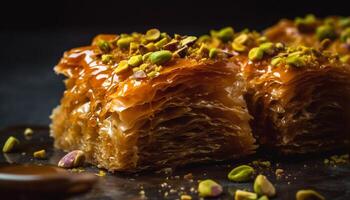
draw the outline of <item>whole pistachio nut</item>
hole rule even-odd
[[[242,190],[237,190],[235,193],[235,195],[234,200],[257,200],[257,196],[258,197],[256,193],[254,193]]]
[[[208,180],[204,180],[199,183],[198,188],[199,195],[202,197],[215,197],[220,195],[223,191],[223,189],[221,185],[214,181],[210,179],[206,179]]]
[[[160,50],[162,51],[157,51],[150,54],[149,59],[152,64],[155,64],[160,65],[165,63],[172,59],[172,53],[170,51],[166,50]]]
[[[296,200],[325,200],[325,197],[324,197],[320,194],[317,192],[313,190],[299,190],[296,194]]]
[[[242,165],[237,167],[233,169],[232,169],[228,175],[228,179],[232,181],[239,182],[244,182],[250,180],[254,172],[254,169],[251,167],[247,165]]]
[[[254,61],[261,60],[263,57],[264,53],[265,52],[258,47],[254,47],[256,48],[253,48],[249,51],[248,56],[249,60]]]
[[[260,195],[265,195],[269,197],[272,197],[276,195],[276,190],[272,183],[268,180],[266,176],[262,175],[258,175],[255,180],[254,185],[254,192],[255,192]]]
[[[145,35],[145,39],[149,41],[154,41],[159,39],[161,35],[160,31],[159,30],[154,28],[155,29],[151,29],[147,31]]]
[[[3,150],[4,153],[8,153],[14,150],[16,146],[20,143],[18,139],[12,136],[10,136],[6,141],[4,145],[2,150]]]
[[[61,159],[58,163],[58,166],[64,168],[73,168],[81,166],[85,161],[85,155],[83,151],[79,150],[75,150],[68,153],[63,157]]]

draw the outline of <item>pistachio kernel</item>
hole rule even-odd
[[[297,17],[295,20],[295,24],[299,31],[304,32],[306,32],[313,31],[317,22],[317,20],[315,16],[311,14],[308,14],[305,18]]]
[[[345,55],[340,57],[340,61],[344,63],[349,63],[350,59],[350,55]]]
[[[157,77],[160,73],[156,71],[152,71],[148,73],[147,72],[147,77],[152,78]]]
[[[227,27],[222,29],[217,33],[218,38],[224,42],[226,42],[230,40],[232,40],[232,39],[234,35],[234,29],[231,27]]]
[[[242,190],[236,190],[235,195],[235,196],[234,200],[256,200],[258,196],[256,195],[258,194]]]
[[[196,43],[201,44],[199,43],[207,42],[211,40],[211,37],[208,35],[203,35],[201,36],[197,39]]]
[[[194,43],[197,39],[197,37],[193,36],[189,36],[185,38],[180,41],[180,45],[183,46],[187,45],[188,46]]]
[[[74,168],[82,166],[85,161],[85,155],[83,151],[79,150],[75,150],[68,153],[64,156],[62,157],[58,163],[58,166],[64,168]]]
[[[145,39],[149,41],[154,41],[159,39],[161,35],[160,31],[159,30],[154,28],[155,29],[151,29],[147,31],[145,35]]]
[[[331,44],[331,40],[327,38],[323,40],[322,40],[319,47],[319,51],[322,51],[328,48]]]
[[[168,38],[164,38],[160,40],[156,43],[155,42],[155,46],[159,49],[161,48],[168,43]]]
[[[115,73],[118,73],[116,74],[123,72],[128,69],[129,65],[128,66],[128,62],[127,60],[123,60],[121,61],[120,61],[116,69],[115,68]]]
[[[264,195],[259,198],[257,199],[260,200],[269,200],[269,198],[265,195]]]
[[[33,153],[33,157],[36,158],[41,159],[45,159],[46,157],[46,151],[44,150],[38,150],[40,151],[36,151]]]
[[[4,145],[2,150],[3,150],[4,153],[8,153],[14,150],[16,146],[20,143],[18,139],[12,136],[10,136],[6,141]]]
[[[106,41],[105,41],[102,40],[98,42],[97,45],[101,51],[106,52],[108,52],[110,50],[110,46],[108,42]]]
[[[233,40],[235,41],[233,42],[241,44],[246,44],[249,39],[249,38],[248,34],[242,33],[244,34],[241,34]]]
[[[149,57],[152,53],[153,52],[149,52],[147,53],[142,56],[142,59],[145,63],[147,61]]]
[[[301,55],[291,55],[287,57],[286,60],[286,64],[291,65],[295,67],[302,67],[306,65],[306,62],[303,56]]]
[[[272,55],[275,51],[275,44],[270,42],[266,42],[266,43],[261,44],[259,47],[263,52],[269,55]]]
[[[340,38],[341,42],[347,42],[347,39],[350,38],[350,27],[348,28],[347,28],[343,31],[342,32]]]
[[[129,36],[125,37],[123,37],[118,40],[117,42],[117,46],[122,49],[125,49],[129,48],[130,43],[134,41],[134,38]]]
[[[157,51],[150,54],[149,59],[152,64],[155,64],[160,65],[165,63],[172,59],[172,53],[170,51],[166,50],[160,50],[162,51]]]
[[[342,28],[349,27],[350,27],[350,17],[343,17],[345,18],[341,18],[339,21],[339,26],[344,27]]]
[[[214,48],[211,48],[209,51],[209,58],[215,58],[218,54],[219,50],[218,52],[218,49]]]
[[[111,61],[113,56],[110,54],[103,54],[101,57],[101,61],[105,64],[107,64]]]
[[[319,26],[316,30],[316,36],[319,40],[320,41],[321,41],[327,38],[332,39],[334,39],[336,37],[336,33],[334,27],[333,27],[329,25],[322,25],[324,26]]]
[[[24,131],[24,135],[27,136],[32,136],[34,132],[31,128],[26,128]]]
[[[136,67],[140,65],[141,63],[142,65],[142,55],[137,55],[130,57],[128,61],[128,64],[133,67]]]
[[[244,182],[250,180],[254,172],[254,169],[251,167],[247,165],[242,165],[237,167],[233,169],[232,169],[228,175],[228,179],[232,181],[239,182]]]
[[[276,192],[276,190],[274,186],[272,184],[267,178],[266,176],[262,175],[258,175],[255,180],[254,183],[254,192],[255,192],[260,195],[265,195],[269,197],[271,197],[275,196]]]
[[[223,189],[221,185],[214,181],[210,179],[206,179],[206,180],[200,182],[198,186],[198,192],[201,197],[216,197],[220,195],[223,191]]]
[[[249,51],[248,56],[249,60],[254,61],[261,60],[263,57],[264,53],[265,52],[258,47],[254,47],[256,48],[253,48]]]
[[[283,60],[283,58],[281,57],[276,57],[272,59],[271,62],[270,62],[272,66],[276,66],[282,62]]]
[[[192,200],[192,197],[189,195],[181,195],[180,198],[180,200]]]
[[[148,51],[156,51],[157,49],[156,45],[152,42],[150,43],[149,43],[144,47],[146,47]]]
[[[322,195],[317,192],[313,190],[299,190],[296,194],[296,200],[325,200],[325,199]]]
[[[240,52],[243,52],[247,50],[247,47],[242,44],[237,42],[233,42],[232,45],[233,50]]]

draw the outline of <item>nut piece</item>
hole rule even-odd
[[[272,197],[276,195],[276,190],[275,188],[272,184],[267,178],[266,176],[262,175],[258,175],[255,180],[254,185],[254,190],[257,194],[261,195],[265,195],[269,197]]]
[[[156,64],[158,65],[163,64],[169,61],[172,57],[172,53],[170,51],[166,50],[160,50],[162,51],[157,51],[152,53],[151,55],[150,53],[149,59],[152,64]]]
[[[47,158],[46,157],[46,151],[44,150],[40,150],[35,152],[34,151],[33,156],[34,158],[43,159]]]
[[[238,200],[256,200],[258,196],[257,195],[256,193],[249,192],[242,190],[237,190],[235,193],[235,198],[233,199]]]
[[[325,197],[324,197],[320,194],[317,192],[313,190],[299,190],[296,194],[296,200],[325,200]]]
[[[232,181],[239,182],[243,182],[247,181],[251,179],[253,172],[254,174],[254,169],[251,167],[247,165],[242,165],[237,167],[232,170],[231,171],[228,175],[228,179]]]
[[[5,143],[3,147],[3,151],[4,153],[8,153],[12,151],[13,149],[14,151],[15,146],[19,144],[20,143],[18,139],[12,136],[10,136]]]
[[[199,183],[198,190],[200,196],[203,197],[215,197],[220,195],[223,191],[223,187],[214,181],[210,179],[208,179],[203,181],[202,181]]]
[[[183,200],[192,200],[192,197],[189,195],[181,195],[180,199]]]
[[[24,135],[27,136],[32,136],[34,131],[30,128],[26,128],[24,131]]]
[[[249,60],[254,61],[260,60],[262,59],[264,55],[264,51],[257,47],[253,48],[249,51],[248,55],[249,59]]]
[[[83,151],[79,150],[75,150],[70,152],[63,157],[61,159],[58,164],[59,167],[66,168],[73,168],[81,166],[84,163],[85,159],[85,155]]]
[[[159,30],[154,28],[155,29],[151,29],[147,31],[145,35],[145,39],[149,41],[154,41],[159,39],[161,35]]]
[[[262,196],[257,200],[269,200],[269,198],[265,195],[263,196]]]

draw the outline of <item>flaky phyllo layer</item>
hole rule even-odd
[[[140,69],[130,66],[122,72],[118,71],[118,63],[130,58],[129,52],[116,48],[108,53],[114,57],[110,63],[103,63],[101,54],[106,55],[96,44],[88,47],[76,49],[67,52],[55,69],[57,73],[63,74],[68,77],[65,82],[66,90],[59,106],[53,111],[52,118],[51,133],[55,140],[55,146],[68,151],[76,149],[80,149],[86,152],[89,161],[101,167],[114,171],[132,171],[170,166],[171,167],[197,162],[227,160],[240,157],[252,153],[256,147],[249,124],[251,117],[248,113],[243,97],[244,85],[238,66],[231,62],[227,62],[226,56],[209,59],[194,57],[183,57],[174,55],[166,62],[159,64],[148,61],[142,61],[149,68],[163,67],[155,76],[138,77],[134,74]],[[117,36],[100,36],[111,44]],[[146,74],[148,69],[143,69]],[[198,45],[194,44],[193,49]],[[139,64],[138,68],[143,67]]]

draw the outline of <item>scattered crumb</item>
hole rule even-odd
[[[183,200],[192,200],[192,197],[189,195],[181,195],[180,199]]]
[[[74,173],[81,173],[85,171],[85,169],[80,167],[81,168],[73,168],[68,171],[70,171]]]
[[[171,194],[176,193],[177,193],[177,190],[173,189],[171,189],[170,188],[169,193],[173,193]]]
[[[324,159],[324,164],[327,165],[335,166],[341,164],[346,164],[350,162],[349,158],[349,154],[345,154],[341,155],[334,155],[328,158]]]
[[[26,128],[24,131],[24,135],[28,137],[28,136],[32,136],[34,132],[31,128]]]
[[[193,174],[191,173],[187,173],[189,174],[184,175],[184,179],[189,180],[193,180]]]
[[[102,170],[101,171],[100,169],[98,174],[94,174],[101,177],[102,177],[106,176],[106,172]]]
[[[164,197],[167,197],[168,196],[168,192],[165,192],[164,195]]]
[[[279,168],[277,168],[275,172],[275,176],[276,175],[278,179],[281,178],[284,173],[284,170]]]
[[[256,160],[258,161],[253,161],[252,164],[256,166],[264,167],[269,168],[267,167],[271,167],[271,162],[269,161],[260,161]]]

